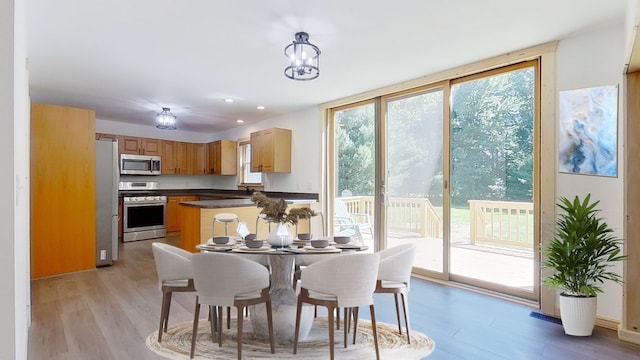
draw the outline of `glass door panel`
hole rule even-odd
[[[333,111],[334,145],[334,187],[333,202],[334,206],[333,223],[333,235],[351,236],[352,241],[359,242],[369,246],[369,252],[374,252],[374,196],[376,159],[375,152],[375,104],[372,102]]]
[[[451,157],[450,193],[451,197],[450,216],[450,276],[452,280],[468,283],[523,297],[535,299],[534,273],[536,250],[534,246],[534,129],[536,66],[531,64],[521,65],[452,82],[451,91],[450,147]]]
[[[386,210],[386,248],[406,243],[413,243],[418,246],[414,263],[415,267],[442,274],[444,270],[443,229],[443,89],[432,89],[391,99],[386,102],[386,194],[385,198]]]

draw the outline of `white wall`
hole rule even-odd
[[[21,0],[0,2],[0,48],[2,52],[2,61],[0,61],[0,106],[8,116],[3,117],[4,132],[0,132],[0,161],[6,170],[0,174],[0,197],[5,200],[0,203],[0,237],[3,241],[3,250],[0,255],[0,287],[4,290],[0,300],[0,335],[0,359],[26,359],[29,312],[29,164],[29,118],[28,83],[26,65],[26,39],[25,2]]]
[[[616,236],[622,238],[624,219],[624,193],[623,138],[622,134],[624,114],[622,104],[623,88],[622,90],[625,53],[625,34],[623,25],[603,29],[560,41],[557,51],[557,72],[556,87],[557,91],[605,85],[619,84],[618,140],[618,177],[610,177],[579,175],[558,173],[556,177],[556,195],[571,198],[577,195],[582,196],[590,192],[593,200],[600,200],[601,215],[614,230]],[[605,293],[598,296],[598,315],[618,320],[622,320],[622,286],[609,282],[603,286]],[[615,269],[622,275],[622,264],[616,264]]]

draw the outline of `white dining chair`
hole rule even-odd
[[[302,269],[300,284],[300,292],[298,296],[293,354],[297,353],[298,338],[299,334],[301,310],[304,303],[328,307],[328,322],[330,354],[330,359],[334,360],[334,309],[345,308],[347,314],[354,313],[354,344],[357,331],[357,309],[361,306],[369,305],[370,310],[376,356],[379,360],[379,352],[373,295],[375,287],[379,264],[379,254],[358,253],[338,256],[316,262]],[[344,323],[344,347],[347,347],[349,329],[348,325],[350,316],[345,316]]]
[[[158,333],[158,342],[161,342],[163,332],[167,331],[170,308],[173,292],[195,292],[193,277],[193,268],[191,262],[191,257],[193,254],[183,249],[165,243],[153,242],[152,247],[155,262],[159,285],[163,295],[160,318],[160,323]]]
[[[410,287],[410,277],[416,250],[416,244],[403,244],[379,251],[380,259],[380,264],[377,279],[375,293],[390,293],[394,294],[396,313],[399,333],[402,334],[402,330],[398,300],[398,295],[401,296],[405,325],[406,327],[407,341],[410,345],[410,328],[407,297]]]
[[[211,321],[217,321],[218,346],[222,347],[222,307],[236,306],[237,314],[242,314],[245,307],[258,304],[265,303],[268,323],[271,353],[275,354],[271,301],[269,293],[270,275],[268,269],[262,265],[254,261],[230,254],[220,253],[201,253],[192,255],[195,288],[197,293],[194,317],[192,340],[190,358],[194,357],[200,308],[202,304],[212,307],[218,307],[217,318]],[[243,316],[239,315],[237,319],[237,349],[238,359],[242,358],[242,346]]]

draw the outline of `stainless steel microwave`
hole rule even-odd
[[[161,156],[121,154],[120,157],[120,174],[127,175],[161,175]]]

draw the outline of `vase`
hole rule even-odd
[[[287,225],[283,223],[278,223],[278,225],[273,227],[268,236],[267,241],[271,246],[278,247],[286,247],[290,246],[293,242],[293,237],[290,232]]]

